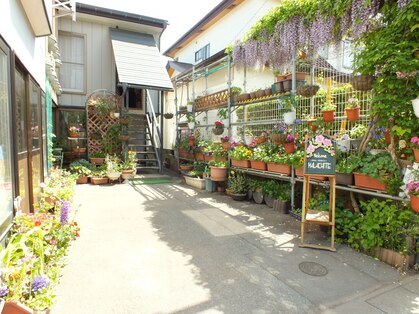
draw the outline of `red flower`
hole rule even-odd
[[[215,124],[217,126],[223,126],[224,124],[220,121],[216,121]]]

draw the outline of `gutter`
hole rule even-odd
[[[160,28],[164,30],[168,26],[168,21],[141,15],[111,9],[89,5],[82,3],[76,2],[76,12],[81,13],[107,18],[129,22],[139,24]]]

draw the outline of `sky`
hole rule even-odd
[[[143,15],[160,19],[167,20],[169,24],[161,38],[161,51],[163,52],[200,20],[217,5],[223,0],[80,0],[79,2],[113,9]]]

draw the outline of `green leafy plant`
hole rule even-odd
[[[229,163],[226,161],[222,161],[212,160],[208,162],[208,166],[213,167],[215,167],[224,168],[229,166]]]
[[[357,139],[362,138],[365,134],[367,130],[367,128],[365,125],[359,124],[355,124],[351,129],[349,133],[351,139]]]
[[[247,193],[249,188],[249,184],[247,179],[244,174],[240,171],[231,171],[230,174],[228,181],[228,186],[231,190],[232,188],[232,193],[237,194],[245,194]]]
[[[323,111],[335,111],[336,109],[336,105],[331,102],[328,102],[324,103],[321,109]]]
[[[293,153],[288,155],[289,156],[289,160],[288,163],[297,169],[302,167],[304,164],[304,150],[297,150],[297,151]]]
[[[221,108],[219,109],[218,109],[217,113],[217,117],[221,119],[227,119],[228,115],[228,109],[226,108]]]
[[[79,176],[88,176],[91,174],[91,170],[78,161],[73,161],[69,166],[69,170],[70,172]]]
[[[341,155],[340,155],[336,164],[336,172],[344,174],[350,174],[354,172],[360,165],[361,161],[361,157],[357,155],[350,155],[346,157],[346,158]]]

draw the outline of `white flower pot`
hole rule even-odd
[[[245,139],[245,141],[246,145],[250,145],[252,143],[253,139],[253,137],[246,136]]]
[[[189,129],[194,129],[195,125],[195,122],[188,122],[188,125]]]
[[[349,140],[337,140],[336,142],[339,150],[342,152],[349,152],[351,145],[351,141]]]
[[[415,99],[411,100],[413,106],[414,112],[417,118],[418,117],[419,119],[419,97],[418,95]]]
[[[296,120],[296,113],[295,111],[292,111],[284,113],[283,117],[284,119],[284,123],[288,125],[290,125],[294,124],[295,118]]]
[[[193,110],[193,105],[187,105],[187,112],[192,112]]]

